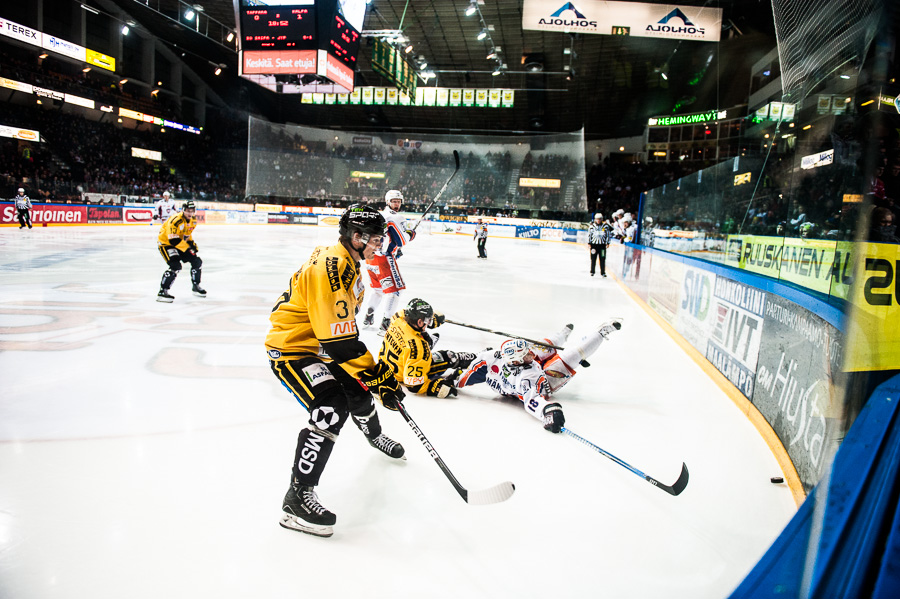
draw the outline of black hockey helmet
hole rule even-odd
[[[183,203],[182,207],[182,211],[186,210],[187,209],[196,209],[196,206],[193,200],[188,200]]]
[[[417,298],[413,298],[408,304],[404,311],[404,317],[407,323],[413,326],[417,325],[419,319],[424,320],[428,325],[431,321],[434,313],[432,306],[424,300]]]
[[[385,231],[386,224],[383,216],[374,208],[368,205],[362,204],[352,204],[341,217],[339,223],[339,233],[340,237],[350,239],[355,231],[360,232],[362,236],[378,235],[383,236]]]

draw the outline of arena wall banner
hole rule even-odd
[[[254,208],[256,212],[281,213],[283,210],[283,206],[281,205],[257,203]]]
[[[540,239],[547,241],[562,241],[563,235],[561,229],[549,228],[540,228]]]
[[[31,213],[32,224],[87,224],[87,206],[34,204]],[[0,216],[0,224],[10,224],[17,223],[17,212],[14,204],[4,204]]]
[[[767,294],[763,291],[720,275],[716,277],[714,288],[714,310],[711,334],[707,344],[706,357],[738,390],[748,398],[752,398],[758,356],[763,330],[763,320]]]
[[[195,200],[196,209],[207,210],[240,211],[252,212],[254,208],[254,204],[245,204],[237,203],[219,202],[200,200]]]
[[[757,366],[756,383],[751,400],[782,441],[799,475],[805,491],[809,492],[820,479],[829,454],[828,442],[840,427],[842,408],[833,396],[834,383],[833,374],[841,371],[844,345],[842,336],[837,329],[810,311],[774,294],[766,294],[764,324],[765,334],[760,345]]]
[[[227,212],[218,210],[205,210],[205,222],[209,224],[225,224],[227,221]]]
[[[859,243],[856,248],[859,255],[859,284],[854,286],[851,300],[853,311],[847,327],[847,354],[846,369],[851,372],[889,370],[900,369],[900,329],[897,325],[900,320],[900,245],[877,243]]]
[[[254,212],[252,213],[246,213],[247,220],[248,224],[268,224],[268,214],[264,212]]]
[[[729,235],[727,242],[726,263],[747,271],[792,282],[808,289],[846,299],[849,294],[852,281],[853,261],[852,253],[853,243],[788,237],[741,235]]]
[[[521,238],[539,239],[541,236],[541,229],[537,227],[518,225],[515,226],[516,233],[516,237]]]
[[[123,222],[126,224],[153,224],[153,211],[151,208],[135,207],[123,207]]]
[[[119,194],[93,193],[82,193],[82,201],[86,203],[115,203],[117,204],[121,202],[121,198]]]
[[[650,273],[650,280],[648,292],[648,303],[669,325],[674,325],[675,318],[678,310],[684,267],[683,263],[673,260],[655,260]],[[633,264],[634,250],[626,246],[623,250],[624,259],[623,264],[623,269],[630,269],[631,265],[627,263],[629,256]]]
[[[123,210],[121,206],[87,206],[87,222],[94,224],[98,223],[119,224],[123,223]]]
[[[675,328],[686,340],[704,356],[707,352],[707,344],[712,333],[716,312],[713,294],[715,289],[716,275],[706,270],[685,266],[682,284],[680,302],[675,321]]]
[[[334,226],[338,226],[339,222],[339,217],[335,215],[318,215],[318,225]]]

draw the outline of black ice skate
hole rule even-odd
[[[404,447],[399,443],[394,441],[382,433],[372,439],[367,437],[368,443],[388,456],[395,459],[401,459],[406,460]]]
[[[374,326],[374,310],[369,309],[366,314],[363,321],[364,326]]]
[[[201,288],[198,284],[194,284],[192,288],[192,291],[195,296],[201,297],[205,297],[207,296],[207,292]]]
[[[379,329],[377,334],[380,336],[384,336],[390,324],[390,318],[386,317],[383,318]]]
[[[159,302],[172,303],[174,299],[174,296],[170,295],[167,289],[160,289],[156,301]]]
[[[598,331],[604,338],[608,338],[608,335],[613,331],[621,329],[621,320],[617,319],[613,319],[602,324],[599,328]]]
[[[280,521],[282,527],[303,532],[317,536],[328,537],[333,535],[333,526],[336,522],[336,516],[325,508],[319,501],[313,486],[302,486],[298,484],[292,484],[284,498],[282,510],[284,512]]]

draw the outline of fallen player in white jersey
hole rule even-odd
[[[578,365],[587,366],[586,358],[595,352],[612,331],[621,329],[621,320],[613,319],[585,335],[577,342],[559,351],[546,346],[530,345],[522,339],[508,339],[502,343],[499,350],[488,349],[478,354],[468,367],[461,371],[456,385],[460,388],[484,382],[501,395],[516,397],[522,401],[527,412],[542,421],[544,429],[554,433],[560,433],[565,421],[560,404],[552,400],[551,396],[564,386],[574,375]],[[568,325],[552,338],[545,339],[549,345],[559,346],[565,342],[572,330],[572,325]]]

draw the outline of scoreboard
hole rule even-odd
[[[234,0],[238,17],[240,48],[240,74],[264,86],[280,89],[284,86],[268,85],[267,76],[312,74],[327,78],[336,88],[327,90],[335,93],[350,93],[354,86],[354,79],[360,44],[360,34],[366,3],[362,0]]]
[[[316,37],[315,6],[291,5],[288,6],[249,6],[241,8],[241,48],[245,50],[269,49],[273,50],[294,49],[315,49]]]

